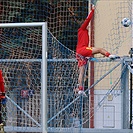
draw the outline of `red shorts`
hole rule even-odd
[[[78,62],[78,67],[88,64],[87,63],[88,60],[84,57],[91,57],[92,55],[92,47],[83,47],[79,49],[77,49],[77,51],[76,58]]]

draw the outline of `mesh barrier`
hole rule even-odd
[[[2,101],[1,107],[2,106],[1,112],[2,118],[4,125],[10,129],[9,132],[15,132],[14,126],[15,127],[21,127],[21,132],[26,132],[25,126],[26,127],[40,127],[41,119],[41,72],[42,74],[41,68],[42,50],[42,32],[41,27],[22,27],[24,28],[19,27],[16,27],[12,28],[1,28],[2,33],[0,38],[1,46],[1,55],[0,68],[3,72],[3,76],[5,85],[6,93],[6,98],[4,102]]]
[[[77,63],[75,59],[75,51],[77,40],[77,31],[79,26],[72,15],[73,12],[78,21],[85,19],[90,9],[89,1],[83,0],[56,0],[50,0],[46,1],[40,0],[4,0],[0,2],[0,23],[7,23],[30,22],[44,21],[48,21],[48,36],[47,40],[48,58],[47,80],[48,89],[47,87],[48,97],[48,130],[52,132],[57,128],[57,132],[61,132],[64,128],[67,133],[68,131],[75,132],[71,128],[75,129],[88,128],[94,128],[94,123],[96,128],[122,128],[121,123],[122,119],[121,117],[122,113],[121,106],[121,97],[123,93],[120,80],[123,74],[125,69],[121,70],[121,65],[117,62],[108,60],[93,63],[91,62],[88,68],[85,79],[85,89],[88,97],[85,99],[75,94],[73,90],[76,88],[78,76],[78,70]],[[19,128],[14,128],[15,126],[22,127],[21,131],[26,132],[25,127],[34,127],[36,128],[40,126],[40,84],[41,80],[40,78],[41,72],[40,68],[41,66],[39,62],[20,62],[22,61],[10,62],[14,59],[41,59],[42,48],[41,44],[42,32],[40,28],[29,28],[31,27],[23,28],[0,28],[0,51],[0,58],[6,60],[0,63],[0,68],[2,69],[6,87],[8,99],[7,103],[3,105],[2,111],[3,120],[6,126],[11,126],[11,131],[20,131]],[[90,27],[91,44],[99,45],[114,54],[119,54],[121,50],[131,46],[131,26],[126,28],[121,25],[121,20],[125,17],[131,18],[132,4],[130,0],[126,1],[115,2],[109,1],[98,1],[94,17],[95,21]],[[116,114],[115,118],[109,119],[110,114]],[[101,56],[99,55],[95,57],[101,58]],[[35,130],[34,130],[31,132],[40,132]],[[123,50],[122,55],[126,54]],[[106,5],[106,8],[100,8]],[[89,88],[93,83],[93,87]],[[116,68],[113,68],[118,65],[120,65]],[[15,101],[14,104],[11,100]]]
[[[68,47],[73,50],[75,50],[76,42],[77,38],[76,33],[77,35],[77,30],[78,26],[76,22],[74,21],[72,16],[70,12],[69,13],[69,8],[75,12],[78,19],[80,20],[86,17],[87,16],[88,8],[88,1],[80,0],[74,1],[76,0],[66,1],[64,0],[60,1],[56,0],[52,1],[46,0],[47,1],[39,0],[28,0],[24,1],[20,0],[14,1],[16,0],[13,0],[9,1],[3,1],[0,3],[1,7],[0,14],[0,22],[3,23],[16,22],[14,23],[21,22],[42,22],[47,21],[49,29],[57,39]]]

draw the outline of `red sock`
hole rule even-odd
[[[83,86],[79,86],[79,90],[84,91],[84,90]]]
[[[105,55],[107,57],[109,57],[110,53],[108,52],[106,52]]]

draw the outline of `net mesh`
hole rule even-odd
[[[0,14],[1,21],[2,23],[15,22],[43,22],[47,20],[49,29],[56,38],[61,42],[71,49],[75,50],[76,42],[77,38],[76,33],[77,35],[77,30],[74,28],[72,27],[76,27],[77,29],[77,24],[73,19],[72,15],[70,14],[69,9],[73,10],[76,16],[81,20],[81,19],[86,17],[88,9],[88,2],[83,0],[84,1],[72,1],[74,0],[68,1],[63,0],[59,1],[57,0],[52,1],[34,0],[28,0],[24,1],[20,0],[14,1],[16,0],[13,0],[9,1],[1,1],[1,16]]]
[[[1,59],[30,59],[41,58],[41,54],[42,44],[41,35],[42,33],[41,28],[33,28],[29,27],[31,28],[2,28],[1,31],[1,36],[0,40],[1,46],[1,56],[0,54]],[[39,45],[36,45],[37,44]]]
[[[1,63],[1,69],[3,70],[4,74],[5,84],[7,97],[7,101],[6,106],[4,111],[4,115],[7,117],[3,117],[3,121],[5,122],[6,126],[15,126],[22,127],[37,126],[37,124],[36,123],[40,123],[41,116],[40,115],[40,99],[41,101],[40,93],[41,85],[40,81],[41,71],[41,63],[39,62],[6,62],[6,61],[3,63]],[[35,123],[31,118],[26,115],[28,114],[37,122]],[[4,65],[4,70],[3,68]]]
[[[122,93],[119,79],[121,75],[121,67],[119,67],[112,72],[104,79],[100,78],[104,75],[118,63],[114,62],[100,62],[94,63],[94,68],[92,63],[90,63],[85,80],[85,90],[89,88],[89,86],[101,79],[99,83],[94,88],[101,91],[96,91],[93,96],[93,86],[90,91],[87,91],[88,97],[85,99],[74,94],[73,90],[76,88],[78,76],[78,70],[77,63],[75,59],[75,51],[77,40],[77,31],[79,26],[72,15],[70,11],[74,13],[76,19],[79,21],[86,18],[89,10],[89,1],[85,0],[49,0],[45,1],[41,0],[0,0],[0,23],[6,23],[31,22],[44,21],[48,21],[48,39],[47,37],[48,45],[48,76],[47,80],[48,90],[48,127],[64,128],[73,127],[84,127],[86,128],[93,127],[94,119],[95,116],[95,127],[103,128],[103,117],[98,117],[103,115],[103,105],[115,105],[119,115],[116,119],[116,122],[121,123],[120,110],[121,106],[120,97]],[[38,127],[40,123],[40,91],[41,87],[40,84],[41,66],[40,62],[19,62],[21,61],[12,62],[11,59],[42,59],[41,42],[42,32],[40,27],[15,28],[0,28],[0,51],[0,59],[9,59],[10,61],[0,63],[0,67],[3,72],[7,94],[9,98],[6,105],[3,105],[2,114],[6,126]],[[130,0],[126,1],[115,2],[109,1],[98,1],[96,8],[94,25],[91,25],[90,30],[91,36],[90,34],[91,41],[90,45],[94,42],[96,46],[100,46],[114,54],[119,54],[121,50],[131,46],[131,28],[126,28],[121,25],[121,21],[125,16],[131,19],[132,5]],[[108,99],[109,95],[113,96],[114,103],[112,103]],[[115,120],[106,119],[105,123],[111,122]],[[122,55],[127,54],[122,51]],[[17,104],[13,104],[12,99]],[[100,8],[106,5],[106,8]],[[101,57],[100,55],[95,57]],[[117,127],[121,129],[121,126]],[[28,91],[28,97],[27,94],[27,89]]]

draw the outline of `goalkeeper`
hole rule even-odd
[[[109,52],[102,48],[90,47],[88,47],[89,43],[88,29],[88,25],[92,18],[93,18],[94,14],[95,7],[93,4],[92,9],[85,20],[82,24],[78,30],[78,38],[76,50],[76,56],[78,63],[79,71],[78,84],[78,88],[75,89],[76,93],[81,94],[83,94],[85,97],[86,95],[84,91],[84,76],[87,63],[88,60],[87,57],[91,57],[96,54],[101,54],[112,59],[120,58],[118,57],[120,56],[110,54]]]

